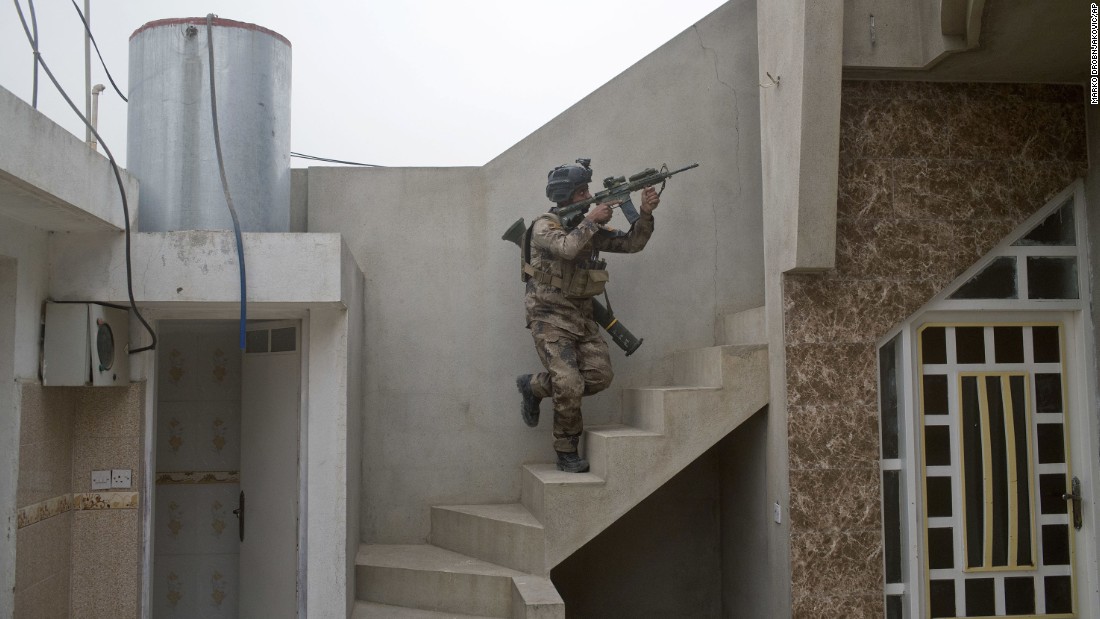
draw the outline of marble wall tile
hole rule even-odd
[[[831,533],[842,531],[878,529],[881,525],[878,478],[880,472],[875,468],[791,470],[790,475],[790,520],[792,528],[804,532],[815,531]]]
[[[879,471],[879,422],[877,406],[865,404],[845,406],[829,405],[788,407],[788,435],[791,470],[869,468]]]
[[[73,618],[138,617],[138,607],[141,571],[140,510],[120,510],[95,510],[75,512],[73,518],[71,605]]]
[[[894,99],[873,99],[841,100],[841,123],[840,150],[843,158],[860,159],[891,158],[949,158],[955,137],[953,128],[949,123],[948,111],[940,103],[925,100],[905,101]]]
[[[895,163],[888,159],[872,159],[862,158],[843,160],[839,167],[837,213],[838,218],[850,218],[869,219],[893,217],[893,170]]]
[[[807,275],[794,275],[784,278],[785,327],[787,343],[813,343],[822,344],[836,342],[873,344],[897,323],[897,315],[906,315],[915,310],[938,289],[934,283],[925,281],[857,280]]]
[[[876,530],[791,532],[792,574],[792,592],[795,596],[811,594],[832,595],[839,591],[851,593],[882,594],[883,589],[881,531]]]
[[[882,619],[885,615],[885,607],[883,596],[878,594],[866,595],[845,595],[839,593],[835,595],[807,595],[796,597],[792,603],[792,619]]]
[[[1009,177],[1011,165],[1006,161],[934,160],[899,160],[893,163],[894,201],[893,217],[905,219],[931,219],[954,220],[995,219],[1007,217],[1020,218],[1035,209],[1033,202],[1021,203],[1014,194],[1014,185]]]
[[[873,372],[877,364],[874,346],[865,344],[843,344],[802,344],[787,346],[787,385],[789,406],[842,404],[847,405],[859,404],[874,405],[877,380]]]
[[[1017,225],[1087,170],[1082,88],[1072,86],[846,81],[842,86],[836,270],[823,275],[794,275],[784,278],[784,296],[791,496],[792,590],[795,617],[883,616],[879,507],[876,351],[873,344],[984,255]]]

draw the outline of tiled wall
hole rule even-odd
[[[909,82],[847,82],[843,84],[836,269],[821,275],[794,275],[785,277],[784,298],[790,456],[792,607],[795,618],[884,617],[878,457],[876,342],[999,242],[1001,238],[1086,170],[1083,92],[1076,86],[941,84]]]
[[[232,513],[239,501],[241,379],[242,363],[236,323],[191,321],[184,323],[166,323],[160,328],[157,422],[153,594],[153,617],[212,618],[237,616],[239,556],[238,520]]]
[[[78,399],[76,389],[45,389],[34,383],[19,383],[21,415],[19,469],[17,492],[17,506],[20,518],[17,531],[15,609],[15,616],[68,617],[70,594],[72,507],[72,419]]]
[[[15,615],[19,617],[137,617],[141,572],[139,491],[141,485],[144,390],[143,383],[123,388],[46,388],[34,383],[21,383],[20,469],[17,496],[18,517]],[[132,471],[131,490],[91,491],[91,470],[129,467]]]

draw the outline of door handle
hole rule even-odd
[[[1082,529],[1082,498],[1080,492],[1080,483],[1078,478],[1074,477],[1071,482],[1071,492],[1062,494],[1062,499],[1068,501],[1072,501],[1073,524],[1076,530]]]
[[[245,537],[245,494],[242,489],[239,496],[239,507],[232,512],[238,519],[239,538],[242,543]]]

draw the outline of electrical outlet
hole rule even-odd
[[[131,477],[132,473],[131,469],[113,469],[111,472],[111,488],[123,488],[127,489],[131,488]]]
[[[112,486],[112,470],[93,470],[91,474],[91,490],[101,490],[110,489]]]

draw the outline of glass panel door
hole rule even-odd
[[[918,329],[920,447],[922,460],[923,548],[927,616],[932,618],[977,617],[1076,617],[1074,574],[1074,535],[1071,502],[1064,498],[1072,484],[1063,326],[1057,323],[1017,323],[1013,324],[928,324]]]

